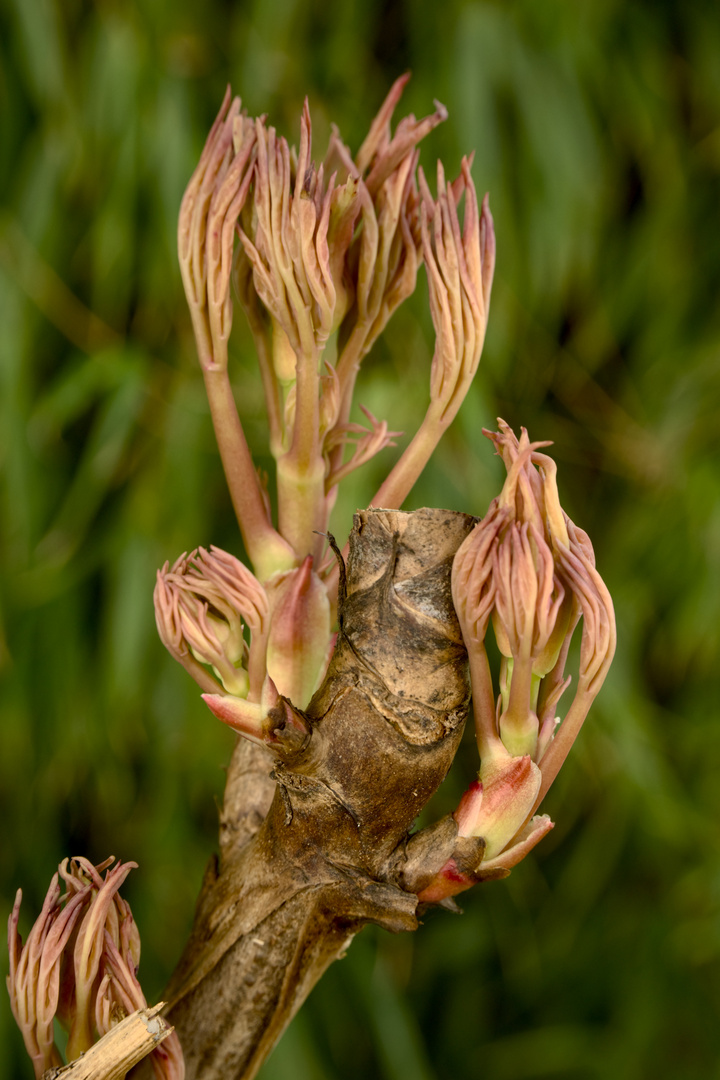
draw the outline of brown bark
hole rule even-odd
[[[355,516],[345,585],[341,580],[340,627],[337,645],[325,682],[302,715],[284,700],[276,711],[278,752],[239,746],[230,767],[221,822],[221,857],[209,867],[198,903],[192,935],[168,990],[169,1018],[181,1038],[189,1078],[251,1080],[305,997],[332,961],[342,956],[354,934],[370,921],[397,932],[417,928],[417,892],[454,852],[471,871],[482,855],[482,840],[455,843],[456,825],[448,818],[408,839],[412,824],[449,770],[460,740],[468,709],[469,687],[464,646],[452,603],[449,575],[454,554],[475,520],[467,515],[424,509],[411,514],[373,509]]]

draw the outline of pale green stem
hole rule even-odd
[[[296,402],[295,421],[292,442],[288,455],[295,463],[298,469],[309,469],[320,455],[319,424],[319,381],[317,349],[314,348],[298,356],[296,384]]]
[[[526,723],[528,715],[531,710],[532,684],[532,659],[529,654],[519,656],[514,660],[510,682],[508,702],[505,714],[505,721],[520,731]]]
[[[279,523],[280,533],[293,549],[298,560],[314,553],[317,547],[315,531],[323,526],[325,463],[321,452],[319,430],[319,382],[317,349],[313,349],[298,357],[297,368],[295,422],[291,447],[278,461],[277,468]]]
[[[214,365],[213,346],[207,314],[205,307],[189,298],[188,286],[186,284],[186,291],[198,356],[202,369],[205,370],[206,365],[213,366],[221,366],[220,364]],[[227,365],[227,348],[225,344],[224,351],[225,368]]]
[[[485,764],[494,757],[499,756],[504,758],[508,756],[496,729],[495,704],[491,673],[486,651],[482,643],[470,642],[468,652],[472,692],[472,699],[476,739],[481,762]]]
[[[409,494],[424,469],[442,437],[447,425],[434,417],[431,407],[416,434],[371,501],[371,506],[388,509],[399,509]]]
[[[437,419],[432,405],[415,436],[370,502],[370,506],[380,509],[399,509],[422,472],[437,446],[447,426],[444,422]],[[334,566],[325,580],[325,585],[331,605],[332,614],[335,619],[337,605],[338,567]],[[347,543],[342,551],[343,560],[347,559],[349,548]]]
[[[269,446],[272,454],[276,461],[282,452],[283,430],[281,395],[279,382],[274,371],[270,354],[267,335],[261,321],[257,317],[246,311],[258,358],[263,386],[268,420],[269,434]]]
[[[541,680],[538,696],[537,713],[541,724],[550,717],[546,707],[546,702],[551,699],[555,690],[563,683],[565,678],[564,673],[572,637],[575,628],[579,620],[580,616],[579,610],[570,620],[567,631],[555,664],[551,671]],[[552,712],[557,706],[557,700],[553,706]]]
[[[361,324],[357,324],[353,330],[336,364],[336,370],[341,390],[341,402],[336,426],[342,426],[348,422],[350,415],[354,390],[367,336],[367,328]],[[335,472],[341,466],[344,450],[344,446],[341,441],[334,449],[330,458],[330,471]]]
[[[354,385],[364,351],[368,330],[366,323],[358,323],[353,329],[338,359],[336,366],[336,371],[342,390],[344,399],[346,395],[346,386],[350,387],[349,401],[352,397],[352,389]]]
[[[259,483],[238,413],[227,372],[223,364],[203,365],[203,372],[212,420],[231,498],[245,546],[258,578],[262,581],[278,570],[291,568],[296,563],[293,554],[272,525],[268,517]]]
[[[542,775],[542,780],[539,792],[532,811],[534,813],[555,779],[567,756],[586,718],[595,696],[579,687],[567,713],[539,763]]]
[[[190,653],[183,656],[174,655],[199,686],[206,692],[213,693],[223,693],[222,685],[214,678],[207,671]]]
[[[325,462],[320,454],[311,468],[298,469],[289,451],[277,462],[277,479],[280,534],[294,550],[297,559],[302,559],[309,554],[315,554],[317,546],[316,530],[322,531],[324,520],[324,496]]]
[[[437,415],[437,407],[431,405],[419,430],[369,504],[377,508],[399,509],[425,467],[452,418],[440,420]],[[364,327],[356,326],[343,350],[336,369],[342,385],[342,402],[338,424],[346,423],[349,417],[354,387],[363,353],[367,332]],[[338,567],[334,565],[324,582],[331,605],[332,614],[335,619],[337,605]],[[344,448],[338,446],[331,457],[331,469],[340,463]],[[347,560],[348,548],[347,543],[342,552],[343,559]]]
[[[90,1025],[90,1022],[86,1000],[87,995],[78,993],[77,998],[82,1000],[76,1005],[70,1034],[66,1046],[66,1050],[69,1060],[73,1060],[85,1053],[92,1047],[94,1040]]]
[[[253,632],[249,651],[248,664],[249,690],[247,700],[252,703],[260,703],[262,690],[267,668],[267,643],[269,631],[269,619],[266,619],[263,631]]]

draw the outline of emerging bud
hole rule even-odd
[[[537,797],[541,780],[540,771],[526,754],[522,757],[515,757],[502,764],[492,763],[481,770],[481,776],[463,797],[454,816],[457,822],[459,836],[481,836],[485,841],[485,859],[491,860],[503,850],[525,822]]]
[[[330,605],[324,585],[313,569],[312,556],[308,556],[300,567],[281,576],[273,590],[272,618],[267,651],[267,670],[279,693],[301,709],[306,707],[320,682],[328,662],[331,637]]]
[[[503,658],[501,677],[502,714],[499,723],[500,737],[511,754],[536,753],[539,721],[535,713],[540,680],[555,664],[568,629],[573,601],[554,572],[552,552],[542,533],[533,523],[512,521],[493,551],[493,572],[495,583],[495,606],[492,619],[497,643]]]
[[[252,266],[256,292],[278,325],[282,328],[297,356],[309,359],[328,338],[333,328],[337,293],[331,269],[328,237],[335,184],[335,174],[326,183],[322,164],[317,171],[311,160],[312,130],[307,99],[302,112],[300,149],[294,168],[288,143],[260,118],[255,121],[257,159],[254,204],[257,220],[254,239],[241,230],[240,235],[246,255]],[[354,180],[349,180],[350,187],[336,196],[334,203],[351,201],[355,187]]]
[[[461,546],[454,559],[452,575],[453,598],[470,662],[476,734],[481,761],[479,780],[471,785],[455,813],[459,837],[481,837],[486,845],[479,866],[468,873],[453,856],[419,896],[421,900],[438,902],[467,888],[476,881],[510,871],[554,825],[547,816],[531,817],[560,767],[607,673],[615,649],[615,625],[611,598],[596,570],[589,538],[575,527],[559,505],[554,461],[538,451],[547,443],[531,443],[524,428],[519,441],[504,422],[499,420],[500,432],[490,435],[509,472],[503,490]],[[555,714],[560,697],[570,682],[564,671],[571,638],[580,616],[584,617],[578,689],[562,724]],[[484,640],[491,619],[501,656],[500,693],[496,701]]]
[[[458,826],[458,838],[479,837],[484,841],[484,849],[479,866],[469,873],[455,857],[451,857],[428,885],[417,894],[420,901],[437,902],[456,895],[480,881],[504,877],[519,863],[554,826],[547,814],[528,819],[537,798],[541,779],[538,767],[526,756],[509,759],[504,766],[491,765],[484,772],[482,780],[474,781],[462,798],[454,816]]]
[[[181,273],[203,369],[227,366],[227,344],[232,322],[230,283],[235,225],[248,193],[256,151],[254,127],[240,112],[241,105],[239,97],[232,100],[228,87],[219,113],[209,135],[199,162],[183,197],[178,226],[178,248]]]
[[[38,1078],[48,1069],[63,1064],[54,1040],[54,1017],[68,1030],[67,1059],[74,1060],[129,1013],[148,1006],[136,977],[140,954],[140,939],[129,907],[118,891],[135,863],[118,864],[110,870],[111,859],[96,867],[85,859],[64,860],[52,880],[41,912],[24,946],[17,930],[22,894],[19,889],[8,925],[10,971],[7,982],[12,1010]],[[178,1037],[173,1032],[152,1052],[151,1061],[157,1080],[183,1080],[184,1065]],[[59,878],[65,883],[66,891],[62,896]]]
[[[188,557],[183,555],[170,568],[168,562],[158,574],[154,597],[157,624],[160,638],[174,657],[179,660],[204,690],[212,692],[224,690],[239,697],[259,701],[266,672],[265,657],[269,618],[269,606],[265,590],[239,560],[218,548],[211,547],[210,552],[200,547]],[[213,678],[202,665],[210,665],[220,682]],[[245,624],[250,632],[250,644],[244,638]]]
[[[230,493],[247,552],[261,578],[294,564],[293,552],[272,525],[238,414],[228,374],[228,344],[233,312],[230,284],[236,228],[255,173],[255,124],[240,112],[240,99],[231,99],[229,87],[196,169],[183,196],[178,226],[178,250],[180,266],[214,427]]]
[[[355,159],[335,128],[323,163],[312,161],[312,128],[308,102],[303,103],[297,152],[264,118],[249,119],[228,91],[182,202],[178,233],[180,262],[214,426],[233,504],[252,565],[263,583],[312,555],[334,603],[336,570],[320,565],[323,536],[341,479],[393,442],[388,423],[369,416],[369,431],[351,421],[354,388],[360,364],[396,308],[413,292],[424,249],[433,261],[431,288],[435,315],[443,308],[436,361],[433,366],[431,421],[374,502],[399,508],[457,409],[476,369],[484,332],[493,262],[492,222],[485,203],[480,215],[466,160],[461,178],[445,190],[442,172],[437,205],[418,190],[419,144],[448,114],[438,101],[430,116],[405,116],[392,131],[393,114],[409,77],[405,75],[394,83]],[[275,528],[253,465],[229,379],[227,341],[232,322],[231,273],[257,348],[268,418],[270,450],[277,463],[277,524]],[[187,640],[187,667],[209,692],[216,689],[201,667],[206,661],[232,683],[233,694],[242,694],[241,678],[225,666],[226,642],[215,643],[194,605],[186,619],[197,631],[197,641]],[[466,190],[464,230],[460,234],[456,202]],[[448,332],[447,314],[463,321],[460,333]],[[347,443],[354,441],[354,453],[345,461]]]
[[[102,878],[98,869],[84,859],[76,859],[68,870],[67,860],[61,865],[60,872],[70,892],[80,889],[84,881],[89,880],[91,887],[91,899],[87,910],[79,926],[74,948],[74,964],[67,983],[63,987],[63,1007],[71,1017],[68,1054],[71,1059],[88,1049],[94,1043],[95,1002],[100,964],[105,951],[105,931],[110,928],[119,943],[120,929],[128,919],[134,927],[128,906],[118,896],[118,891],[131,869],[137,867],[135,863],[119,864]],[[134,964],[139,964],[140,938],[135,930],[130,950],[130,931],[124,931]]]
[[[245,738],[262,745],[267,741],[268,726],[266,722],[270,711],[278,704],[279,696],[273,681],[267,676],[258,702],[252,702],[230,694],[222,694],[208,693],[201,695],[203,700],[214,716]]]
[[[419,121],[412,114],[402,119],[393,135],[391,129],[392,117],[410,76],[408,72],[396,80],[371,125],[370,130],[356,157],[356,166],[360,173],[369,172],[365,184],[373,196],[406,156],[440,123],[447,119],[447,108],[435,100],[435,112]]]
[[[202,695],[204,701],[214,715],[238,734],[252,742],[265,747],[281,758],[291,757],[306,746],[311,730],[309,719],[286,698],[279,695],[272,680],[268,675],[260,702],[256,704],[228,695],[224,696],[209,694]]]
[[[401,506],[464,400],[478,367],[486,331],[495,259],[495,244],[493,223],[486,196],[479,211],[468,158],[463,158],[460,177],[453,183],[446,183],[442,166],[438,162],[437,177],[438,197],[434,201],[421,169],[419,175],[421,201],[419,211],[422,251],[427,271],[431,311],[436,337],[430,377],[430,404],[422,424],[411,442],[373,499],[373,504],[390,507]],[[461,231],[458,215],[458,203],[464,191],[465,197],[464,219]]]
[[[421,169],[420,180],[424,198],[421,213],[423,251],[428,277],[431,312],[436,333],[436,343],[431,372],[431,400],[445,427],[453,419],[477,370],[486,330],[495,259],[495,246],[493,224],[486,195],[480,215],[468,159],[463,157],[461,172],[462,185],[457,195],[453,186],[446,184],[442,165],[438,163],[438,198],[434,205]],[[463,189],[465,193],[464,226],[461,234],[456,203]]]
[[[485,843],[480,864],[470,872],[452,856],[433,879],[418,895],[421,901],[436,902],[458,894],[479,881],[504,876],[555,826],[546,814],[529,819],[537,798],[541,783],[541,771],[528,755],[507,758],[503,761],[491,760],[482,765],[479,779],[473,782],[462,798],[453,816],[458,826],[458,840],[467,837],[479,837]]]
[[[594,558],[588,538],[578,531],[559,506],[554,461],[538,450],[547,443],[531,443],[524,428],[519,441],[505,423],[499,420],[500,432],[488,435],[496,445],[509,473],[501,494],[458,551],[453,569],[453,594],[471,661],[480,677],[473,690],[481,760],[528,754],[543,770],[542,794],[548,787],[545,769],[558,758],[556,750],[546,759],[555,737],[555,708],[566,685],[564,667],[572,634],[581,613],[584,617],[581,669],[578,691],[564,723],[565,733],[561,744],[567,754],[569,734],[577,735],[579,711],[585,715],[606,674],[614,651],[615,635],[612,601],[594,566]],[[483,641],[490,613],[502,658],[501,690],[496,713]]]
[[[40,1077],[46,1069],[63,1064],[55,1044],[53,1022],[58,1007],[60,972],[63,953],[82,911],[89,889],[87,885],[85,896],[75,896],[63,909],[60,904],[60,889],[57,872],[52,880],[39,917],[32,928],[24,946],[18,932],[18,926],[22,892],[18,890],[8,925],[8,946],[10,966],[7,984],[13,1016],[22,1034],[27,1052],[32,1061],[36,1078]]]

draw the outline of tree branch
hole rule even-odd
[[[168,990],[170,1016],[183,1045],[188,1078],[251,1080],[314,984],[366,923],[374,922],[396,932],[417,928],[417,887],[454,849],[456,829],[452,821],[433,831],[428,842],[407,842],[412,824],[448,772],[461,738],[469,699],[466,653],[452,603],[450,573],[453,555],[475,521],[469,516],[434,509],[408,513],[371,510],[357,514],[350,544],[346,596],[341,599],[339,640],[326,678],[303,717],[311,732],[305,745],[278,755],[272,775],[276,786],[268,814],[257,827],[269,792],[261,754],[238,750],[229,772],[223,811],[220,860],[209,868],[198,904],[191,938]]]

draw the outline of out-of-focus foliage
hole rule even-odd
[[[263,1071],[264,1080],[579,1078],[719,1077],[717,1005],[720,993],[720,696],[717,678],[720,599],[720,12],[715,1],[463,2],[219,2],[4,0],[0,4],[0,392],[1,539],[0,908],[5,914],[20,883],[28,919],[64,854],[138,861],[129,897],[143,935],[143,988],[154,1001],[182,946],[205,862],[215,842],[215,810],[233,737],[206,712],[191,681],[155,639],[151,597],[155,567],[200,543],[239,550],[196,362],[173,248],[178,203],[228,79],[247,105],[296,139],[302,96],[309,92],[319,154],[334,120],[354,148],[395,75],[413,69],[405,104],[422,115],[438,97],[451,117],[422,147],[426,168],[441,154],[453,174],[463,151],[476,147],[475,178],[490,193],[498,236],[498,265],[488,340],[476,386],[411,501],[483,513],[502,473],[479,429],[497,416],[554,442],[564,506],[594,539],[599,566],[616,600],[620,646],[610,677],[547,805],[557,829],[509,879],[466,894],[462,919],[439,911],[416,935],[397,938],[367,930],[323,980]],[[423,271],[417,298],[396,315],[367,365],[358,398],[394,427],[411,431],[424,406],[432,342]],[[237,391],[252,443],[261,446],[263,415],[250,344],[238,314],[233,358]],[[30,1075],[4,994],[0,1006],[0,1079]],[[393,451],[386,451],[336,510],[334,529],[345,536],[354,506],[366,503]],[[437,813],[449,808],[471,776],[471,751],[438,795]]]

